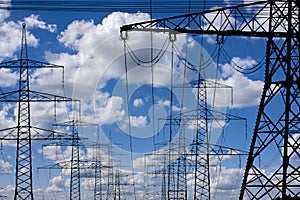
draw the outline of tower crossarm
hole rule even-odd
[[[25,101],[34,102],[71,102],[80,104],[80,100],[74,99],[72,98],[59,95],[55,95],[47,93],[31,90],[29,90],[29,99]],[[0,93],[0,102],[12,103],[13,102],[17,102],[21,101],[18,98],[18,90],[14,91],[13,91],[2,93]]]
[[[54,130],[32,126],[30,127],[32,131],[31,140],[71,140],[73,136],[67,133],[62,132]],[[0,140],[17,140],[18,134],[17,136],[17,131],[18,127],[16,125],[15,127],[11,127],[2,129],[0,131]]]
[[[113,167],[108,165],[100,164],[96,164],[96,161],[84,160],[79,160],[78,163],[80,167],[80,169],[94,169],[98,167],[107,168],[108,168],[112,169]],[[64,169],[71,169],[71,161],[67,160],[68,161],[60,161],[54,164],[38,167],[38,169],[59,169],[57,170]]]
[[[19,69],[20,67],[20,62],[21,64],[26,62],[26,68],[28,65],[28,68],[32,69],[49,68],[64,68],[64,66],[60,65],[53,64],[45,62],[38,61],[25,58],[21,58],[21,59],[4,62],[0,63],[0,68],[5,68],[12,69],[14,68]]]
[[[229,7],[217,8],[201,12],[188,14],[148,21],[125,25],[120,28],[121,36],[122,38],[126,38],[129,31],[143,31],[164,32],[168,32],[174,34],[178,33],[201,34],[208,35],[231,36],[272,37],[285,38],[288,34],[286,27],[287,21],[282,17],[287,13],[279,12],[271,18],[269,17],[271,5],[280,11],[283,4],[288,2],[284,0],[270,0],[268,1],[261,1]],[[280,25],[272,27],[272,30],[269,30],[269,25],[272,21],[270,20],[281,21]],[[299,37],[299,30],[291,34],[293,38]],[[298,9],[300,3],[294,3],[294,10]],[[296,19],[294,24],[298,23]]]

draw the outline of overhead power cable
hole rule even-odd
[[[136,64],[142,67],[148,68],[152,67],[157,63],[159,62],[162,57],[163,57],[166,52],[168,48],[170,43],[168,39],[166,39],[162,46],[159,50],[157,54],[154,58],[153,55],[153,49],[151,48],[150,50],[152,55],[150,60],[144,60],[140,59],[130,47],[126,41],[125,42],[126,47],[128,51],[129,52],[127,52],[135,63]]]
[[[265,55],[259,62],[252,66],[247,68],[247,67],[240,66],[240,64],[235,62],[232,58],[231,60],[232,57],[228,55],[227,50],[226,52],[225,48],[221,48],[220,51],[220,52],[226,60],[227,62],[231,64],[230,66],[236,71],[243,74],[252,74],[259,70],[263,67],[265,66],[265,57],[266,59]]]
[[[203,11],[206,8],[209,8],[215,6],[220,6],[224,5],[224,1],[218,0],[207,2],[204,8],[202,1],[193,1],[190,5],[188,2],[184,1],[175,0],[175,1],[168,0],[164,1],[127,1],[86,1],[59,1],[55,0],[51,1],[41,1],[33,0],[31,1],[0,1],[0,9],[9,10],[47,11],[60,12],[64,11],[77,12],[112,12],[116,11],[129,12],[134,12],[141,11],[139,12],[158,13],[187,13]],[[242,1],[234,0],[230,2],[232,5],[236,5],[242,3]],[[244,1],[245,4],[249,1]]]

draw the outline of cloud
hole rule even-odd
[[[58,35],[58,41],[65,46],[73,50],[75,53],[65,53],[67,52],[58,53],[47,51],[44,56],[49,62],[58,63],[66,67],[66,84],[73,84],[74,89],[81,95],[85,90],[85,95],[88,91],[93,92],[95,88],[102,88],[106,86],[108,80],[113,79],[121,79],[125,82],[124,60],[123,56],[124,44],[120,39],[119,30],[122,25],[136,22],[149,20],[149,15],[142,13],[131,14],[127,13],[115,12],[103,19],[101,24],[95,24],[93,20],[78,20],[74,21],[63,31]],[[150,42],[150,33],[132,32],[126,42],[135,53],[143,60],[149,60],[150,54],[149,48]],[[150,68],[137,67],[137,65],[132,59],[128,59],[128,64],[129,68],[128,79],[131,84],[147,84],[151,83]],[[154,73],[154,84],[164,85],[170,82],[170,56],[165,56],[160,59],[160,65],[155,66]],[[159,54],[160,49],[168,38],[168,36],[163,34],[153,34],[153,47],[156,49],[154,53]],[[186,40],[185,38],[176,40],[179,49]],[[180,81],[182,79],[173,79]]]
[[[125,75],[123,51],[123,41],[120,41],[119,30],[120,26],[130,23],[149,20],[149,15],[142,13],[131,14],[127,13],[115,12],[103,19],[102,23],[96,24],[91,20],[75,20],[63,31],[59,33],[58,41],[65,46],[71,49],[73,53],[62,52],[58,53],[49,51],[45,52],[45,58],[52,63],[58,63],[65,66],[65,84],[66,94],[82,100],[82,111],[88,120],[97,120],[92,122],[99,122],[101,125],[123,120],[124,113],[124,102]],[[151,84],[150,68],[145,68],[137,66],[132,62],[127,66],[136,66],[128,70],[128,81],[130,86],[146,84]],[[58,72],[51,71],[39,73],[40,69],[35,74],[35,87],[48,91],[53,91],[54,84],[61,85],[57,80]],[[155,66],[153,83],[159,86],[169,85],[170,81],[170,72],[169,55],[161,59],[163,64]],[[142,50],[139,55],[149,55],[144,59],[148,59],[150,52],[148,49],[150,44],[149,41],[150,34],[130,33],[128,42],[132,49]],[[123,86],[120,94],[114,94],[109,95],[102,91],[112,79],[119,80],[118,84]],[[153,45],[159,49],[169,36],[154,34]],[[181,74],[173,72],[177,77],[173,79],[181,83],[183,78],[177,78]],[[143,102],[140,100],[135,100],[135,106],[141,106]],[[140,117],[139,125],[145,124],[145,119]],[[186,40],[178,40],[178,47]],[[90,116],[93,111],[94,117]],[[179,109],[174,106],[175,111]],[[164,65],[166,62],[168,67]]]
[[[158,105],[164,107],[170,107],[171,105],[171,101],[167,100],[160,100],[162,99],[158,100]],[[180,107],[173,105],[172,107],[172,111],[178,112],[176,111],[181,111],[183,109],[184,110],[187,108],[183,108],[181,109]]]
[[[22,29],[21,24],[24,22],[28,23],[27,28],[27,44],[28,46],[37,47],[39,43],[39,39],[29,31],[33,28],[36,28],[48,30],[48,31],[53,32],[56,30],[56,25],[52,24],[46,24],[46,22],[40,20],[38,16],[36,15],[31,15],[28,17],[26,17],[21,21],[16,22],[7,20],[9,15],[5,11],[1,10],[0,13],[0,33],[1,37],[0,42],[0,61],[1,61],[5,58],[15,58],[15,57],[19,58],[19,52],[16,56],[15,53],[20,49],[21,45],[21,35],[22,37],[21,31]],[[1,18],[1,15],[4,15],[3,18]],[[7,14],[2,14],[5,13]]]
[[[46,24],[46,22],[40,20],[38,15],[31,14],[29,17],[25,17],[24,20],[24,21],[26,24],[28,28],[37,28],[41,29],[46,30],[53,33],[54,32],[56,31],[57,27],[57,25],[55,24]]]
[[[216,199],[224,199],[225,194],[226,195],[226,199],[237,199],[240,191],[240,186],[242,178],[243,172],[244,171],[239,168],[232,168],[220,167],[220,166],[213,169],[212,167],[211,174],[211,190],[212,196]]]
[[[231,92],[233,92],[233,103],[232,108],[241,108],[253,106],[257,106],[259,103],[261,97],[261,93],[263,88],[264,82],[260,80],[253,80],[241,73],[234,70],[233,65],[238,65],[243,68],[253,67],[256,63],[256,61],[248,57],[244,58],[234,57],[231,62],[221,65],[221,71],[222,79],[218,80],[219,83],[232,87],[232,89],[217,89],[208,91],[208,100],[209,104],[218,107],[227,107],[231,106],[230,104],[232,97]],[[215,81],[214,79],[210,81]]]
[[[7,7],[11,6],[11,0],[1,0],[0,2],[1,6],[3,9],[0,10],[0,23],[1,23],[7,18],[10,16],[10,12],[8,10],[4,9],[5,8],[9,8]]]
[[[67,95],[82,99],[82,120],[97,123],[101,125],[110,124],[119,121],[126,123],[126,114],[123,108],[125,104],[123,96],[103,92],[106,86],[110,87],[108,80],[117,79],[124,83],[124,75],[123,42],[119,40],[119,27],[124,24],[140,21],[149,20],[149,15],[141,13],[134,14],[122,13],[117,12],[109,15],[100,24],[96,24],[91,20],[77,20],[73,22],[63,31],[59,33],[58,40],[63,45],[72,50],[71,52],[53,52],[49,51],[45,52],[45,58],[50,62],[65,65],[65,87]],[[61,71],[40,69],[36,71],[32,74],[32,84],[34,88],[49,91],[62,91],[55,88],[61,88]],[[252,88],[256,82],[248,78],[235,72],[226,72],[224,67],[224,82],[235,84],[234,87],[239,87],[244,84],[245,88],[239,90],[242,96],[246,89],[251,89],[256,96],[257,91]],[[151,83],[150,69],[146,70],[136,67],[138,74],[132,73],[129,77],[129,84],[134,85]],[[170,84],[170,69],[162,65],[154,68],[155,85],[166,85]],[[70,156],[70,147],[64,151],[55,147],[46,147],[45,158],[51,160],[63,160],[67,158],[63,154]],[[52,113],[51,104],[33,106],[32,112],[38,112],[34,122],[38,123],[40,118],[43,121],[51,121],[51,115],[47,116],[47,114]],[[149,35],[140,35],[140,33],[133,33],[128,37],[135,38],[129,41],[132,48],[140,49],[144,47],[149,47]],[[64,187],[69,187],[69,182],[60,177],[54,177],[51,181],[51,186],[46,190],[53,191],[59,191]],[[30,16],[26,19],[33,23],[32,28],[38,28],[50,31],[55,31],[54,27],[40,21],[37,16]],[[136,127],[146,126],[147,122],[146,116],[138,115],[140,116],[131,116],[131,126]],[[160,48],[166,38],[153,34],[155,45]],[[249,99],[242,99],[235,104],[239,107],[252,105]],[[19,24],[10,21],[15,27],[14,39],[20,37],[20,30]],[[145,180],[144,174],[138,174],[137,179],[138,187],[142,187]],[[33,35],[29,39],[31,46],[38,46],[38,39]],[[164,107],[170,107],[170,101],[166,100],[161,100],[157,103]],[[20,47],[16,44],[7,55],[11,56]],[[162,63],[170,66],[168,55],[166,58],[162,58]],[[62,175],[70,175],[70,170],[62,170]],[[134,106],[141,106],[143,101],[137,100]],[[179,107],[173,106],[173,111],[180,111]],[[142,161],[138,160],[133,164],[140,165]],[[182,79],[177,78],[173,80],[182,83]],[[132,182],[132,177],[128,176],[128,182]],[[63,113],[57,113],[63,118]],[[0,47],[0,57],[2,56],[1,51]],[[8,74],[8,76],[13,76],[13,74]],[[3,116],[7,116],[4,111]],[[1,34],[2,23],[0,29]]]
[[[145,116],[130,116],[130,120],[132,128],[133,127],[141,127],[147,125],[147,117]]]
[[[65,188],[68,188],[69,186],[68,182],[62,177],[64,176],[56,176],[49,180],[50,185],[51,186],[47,187],[46,191],[49,192],[61,192],[65,190]]]
[[[13,172],[13,168],[12,164],[6,161],[2,160],[0,160],[0,170],[2,174],[12,173]]]
[[[19,77],[18,77],[17,73],[13,72],[9,69],[1,68],[0,71],[0,86],[3,87],[10,87],[15,86]]]
[[[84,121],[92,122],[101,125],[107,124],[111,124],[118,121],[122,121],[123,120],[125,115],[125,111],[122,109],[123,99],[122,97],[116,96],[111,96],[107,93],[105,93],[97,92],[96,96],[94,100],[90,101],[83,102],[82,109],[83,114],[82,116]]]
[[[46,159],[52,160],[54,161],[58,161],[66,159],[65,157],[64,159],[64,156],[69,155],[70,158],[71,156],[70,151],[68,155],[67,152],[62,152],[61,146],[54,146],[50,145],[48,146],[44,146],[42,150],[41,148],[38,152],[43,155],[43,158]]]
[[[4,22],[0,23],[0,35],[2,36],[0,41],[0,61],[2,61],[4,57],[5,58],[13,58],[14,53],[19,49],[20,49],[21,39],[21,27],[20,23],[18,23],[11,21],[7,21],[9,22]],[[36,47],[38,44],[38,39],[30,33],[28,33],[27,36],[27,42],[28,46],[32,46]]]
[[[134,99],[133,103],[134,107],[142,107],[140,106],[144,105],[143,99],[139,98],[135,99]]]
[[[15,107],[9,104],[5,104],[7,105],[3,105],[2,109],[0,111],[0,122],[1,128],[2,128],[6,127],[4,128],[12,127],[16,125],[15,123],[15,119],[13,117],[11,113],[14,112],[15,112]]]

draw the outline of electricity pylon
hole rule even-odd
[[[188,191],[191,192],[191,191],[187,189],[187,182],[186,175],[194,175],[193,181],[197,181],[200,186],[196,188],[195,186],[193,189],[193,197],[197,196],[203,199],[211,199],[210,190],[210,183],[208,179],[210,179],[210,175],[208,172],[210,167],[208,162],[211,157],[221,156],[245,156],[249,154],[245,151],[217,144],[209,143],[205,140],[200,140],[196,143],[195,139],[192,144],[188,144],[184,146],[184,150],[180,155],[177,151],[177,147],[175,145],[169,154],[174,154],[175,159],[168,163],[168,168],[172,169],[171,171],[165,170],[166,176],[170,176],[170,180],[175,182],[168,185],[167,190],[167,199],[188,199]],[[197,111],[187,111],[171,117],[166,118],[167,123],[164,124],[164,126],[181,126],[178,128],[183,129],[190,126],[196,127],[198,126],[199,114]],[[227,124],[232,121],[246,121],[246,119],[244,118],[208,109],[206,110],[207,114],[207,123],[215,122],[219,124],[223,122]],[[195,161],[196,156],[201,157],[201,174],[201,180],[197,179],[195,171],[200,169],[195,166],[196,159]],[[201,150],[195,152],[195,146],[198,145]],[[166,152],[161,153],[156,155],[163,157]],[[198,189],[201,193],[200,195],[196,192]],[[178,162],[183,162],[179,165]]]
[[[299,157],[298,150],[300,146],[299,137],[300,130],[299,97],[300,78],[299,71],[300,67],[299,62],[299,54],[300,4],[298,0],[271,0],[267,1],[261,1],[235,6],[214,9],[202,12],[154,20],[127,25],[121,27],[121,35],[126,36],[128,31],[145,31],[181,33],[201,34],[223,36],[241,36],[267,38],[266,53],[265,82],[260,103],[252,140],[240,193],[239,199],[279,199],[296,198],[300,196],[300,182],[299,177],[300,171],[298,163]],[[271,162],[273,165],[273,169],[266,168]],[[267,164],[262,165],[260,161],[267,161]]]
[[[29,69],[52,68],[59,68],[63,69],[63,66],[56,65],[28,59],[26,35],[26,25],[22,24],[22,31],[21,54],[20,59],[6,62],[0,63],[0,68],[19,69],[19,75],[18,90],[14,91],[6,92],[0,94],[0,102],[13,103],[13,102],[17,103],[18,112],[17,121],[17,126],[6,128],[0,130],[0,140],[17,140],[16,165],[15,187],[14,200],[26,200],[34,198],[33,192],[32,167],[32,140],[67,140],[73,137],[70,135],[43,128],[33,126],[31,123],[31,112],[30,105],[34,102],[73,102],[73,99],[61,96],[31,90],[30,88]]]

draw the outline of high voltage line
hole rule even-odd
[[[0,9],[9,10],[46,11],[59,11],[82,12],[111,12],[115,11],[134,12],[140,11],[144,12],[163,13],[185,13],[189,12],[191,7],[193,12],[201,11],[206,7],[211,7],[215,6],[224,5],[224,1],[218,0],[205,2],[203,1],[192,1],[189,5],[188,1],[177,1],[179,0],[171,1],[152,1],[150,4],[150,1],[110,1],[59,1],[55,0],[51,1],[38,1],[34,0],[32,1],[4,1],[0,2]],[[243,1],[234,0],[229,2],[232,5],[250,2],[249,0]]]

